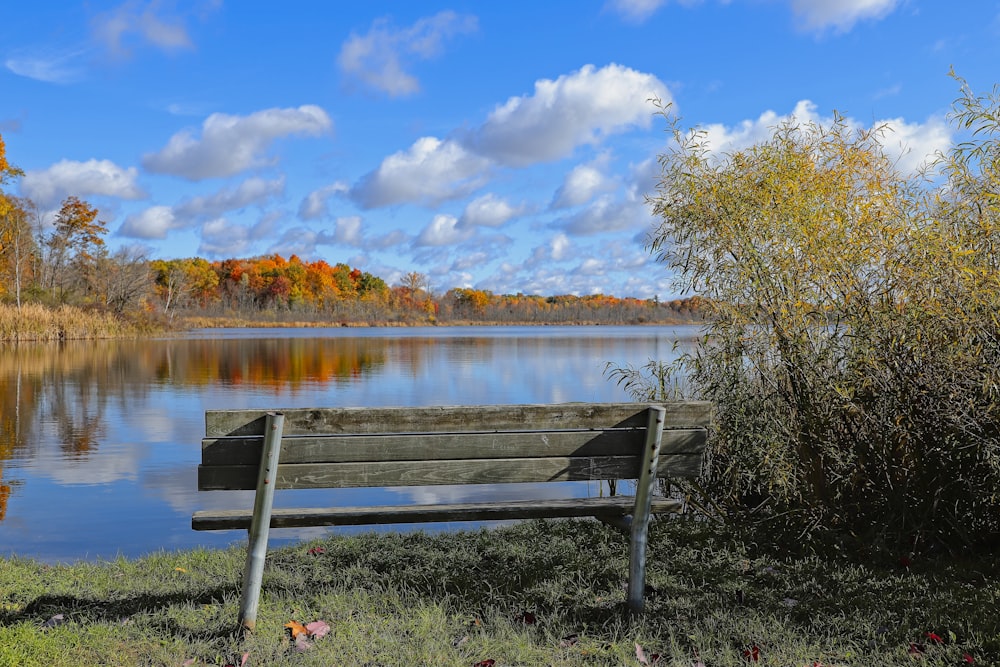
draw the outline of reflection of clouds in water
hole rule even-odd
[[[34,473],[46,476],[62,485],[95,485],[108,484],[123,480],[136,480],[144,457],[140,449],[134,445],[102,445],[99,451],[81,456],[69,457],[59,450],[53,451],[49,447],[39,455],[32,467]]]
[[[416,487],[397,487],[389,489],[390,493],[400,496],[409,502],[403,504],[439,504],[515,500],[550,499],[586,497],[599,493],[598,483],[574,482],[567,483],[451,485]]]

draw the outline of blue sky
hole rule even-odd
[[[653,222],[644,198],[657,183],[656,157],[666,145],[665,125],[649,99],[671,102],[683,125],[705,127],[716,150],[732,150],[753,142],[788,115],[822,122],[838,111],[859,127],[888,123],[887,145],[908,170],[954,138],[946,117],[959,86],[947,75],[951,66],[981,94],[1000,81],[1000,0],[607,0],[476,2],[376,2],[219,0],[8,3],[0,27],[0,129],[11,161],[27,173],[14,188],[50,214],[73,194],[100,208],[111,248],[139,246],[153,259],[198,256],[215,259],[277,253],[350,264],[396,283],[404,272],[423,272],[437,291],[469,286],[498,293],[672,296],[671,276],[643,248]]]

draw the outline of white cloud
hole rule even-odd
[[[499,227],[512,218],[524,213],[525,206],[515,207],[492,193],[488,193],[471,201],[466,207],[459,221],[459,227],[463,228],[474,227]]]
[[[561,261],[568,258],[568,252],[571,246],[571,242],[568,236],[561,233],[554,236],[550,243],[551,253],[551,258],[556,261]]]
[[[198,140],[187,129],[172,136],[165,148],[159,152],[144,155],[143,166],[151,171],[176,175],[192,180],[230,176],[245,170],[274,162],[263,156],[273,141],[281,137],[297,135],[316,136],[332,130],[332,122],[324,110],[314,105],[304,105],[297,108],[274,108],[256,112],[248,116],[235,116],[218,113],[210,115],[203,124],[201,136]]]
[[[241,183],[235,188],[225,188],[210,196],[198,196],[181,202],[176,208],[176,212],[179,217],[195,219],[209,217],[213,218],[221,216],[225,212],[241,209],[254,204],[262,205],[269,199],[280,195],[284,192],[285,184],[285,177],[281,176],[272,180],[267,180],[257,177],[249,178]]]
[[[184,226],[175,218],[173,208],[166,206],[153,206],[137,214],[129,215],[125,220],[118,233],[123,236],[144,239],[165,239],[169,231]]]
[[[888,156],[896,160],[898,168],[905,174],[913,173],[937,151],[946,151],[951,144],[951,129],[943,119],[933,118],[924,123],[908,123],[898,118],[890,120],[875,121],[870,127],[885,127],[886,131],[879,139]],[[816,111],[816,106],[808,100],[798,102],[791,114],[779,115],[773,111],[765,111],[757,120],[746,120],[733,127],[715,124],[703,128],[711,150],[720,155],[746,149],[755,144],[769,140],[773,133],[774,128],[786,122],[801,124],[817,124],[828,128],[835,120],[831,117],[821,117]],[[865,128],[863,124],[852,118],[845,118],[844,122],[850,128],[858,130]]]
[[[557,223],[572,235],[591,235],[649,227],[653,220],[651,214],[642,202],[631,200],[617,200],[606,194],[598,199],[584,210]]]
[[[335,223],[334,240],[339,243],[356,247],[360,247],[363,241],[361,232],[362,220],[360,216],[350,216],[338,218]]]
[[[36,55],[19,55],[8,58],[4,61],[4,66],[10,71],[16,75],[48,83],[63,84],[70,83],[80,80],[83,75],[83,69],[75,63],[85,51],[79,50],[70,51],[52,52]]]
[[[602,159],[591,163],[578,165],[571,170],[563,184],[556,193],[551,204],[550,208],[555,209],[573,207],[590,201],[595,195],[606,192],[614,187],[614,183],[605,175],[601,168],[606,159]]]
[[[489,161],[469,152],[458,143],[450,140],[443,141],[433,137],[419,138],[407,151],[400,151],[386,158],[376,170],[366,175],[351,191],[351,196],[361,207],[372,208],[402,203],[419,202],[433,203],[465,195],[482,184],[484,174],[490,165]]]
[[[456,244],[469,239],[475,230],[458,228],[458,219],[454,216],[443,214],[439,214],[434,216],[431,222],[418,236],[415,242],[416,246],[424,246],[437,247]]]
[[[42,207],[53,207],[68,195],[83,197],[94,195],[107,196],[130,200],[144,199],[148,194],[136,183],[138,172],[135,167],[123,168],[108,160],[91,159],[85,162],[63,160],[44,170],[26,172],[21,184],[21,192]]]
[[[791,0],[791,7],[801,28],[811,31],[821,31],[827,28],[832,28],[839,32],[847,32],[860,20],[883,18],[895,9],[899,0]]]
[[[543,79],[536,82],[534,95],[511,98],[492,112],[485,123],[468,138],[469,145],[482,154],[506,165],[522,166],[568,157],[578,145],[599,143],[604,137],[636,127],[649,127],[654,111],[649,102],[650,98],[657,97],[666,103],[672,101],[667,87],[654,76],[612,63],[600,69],[588,64],[577,71],[554,80]]]
[[[609,0],[606,4],[606,8],[620,15],[625,21],[633,23],[642,23],[668,1],[666,0]],[[682,4],[692,4],[689,2],[682,2]]]
[[[186,28],[180,20],[175,17],[168,17],[156,14],[163,6],[158,2],[133,2],[125,3],[114,9],[96,16],[92,24],[92,30],[96,39],[104,44],[113,54],[124,55],[129,52],[128,42],[147,43],[168,52],[190,49],[194,46]]]
[[[886,132],[880,139],[888,154],[898,156],[897,168],[904,174],[916,173],[932,159],[938,152],[945,153],[953,146],[952,127],[944,119],[933,118],[924,123],[907,123],[900,118],[881,122],[885,125]]]
[[[440,53],[444,41],[454,35],[475,32],[477,28],[477,20],[474,16],[460,15],[452,11],[443,11],[431,17],[420,19],[408,28],[393,29],[384,18],[375,21],[366,35],[353,34],[343,43],[338,59],[338,65],[345,74],[359,80],[368,86],[392,96],[404,96],[419,92],[420,86],[416,78],[404,69],[404,59],[409,57],[426,60]]]
[[[232,223],[223,218],[219,218],[203,224],[201,231],[202,240],[197,253],[204,255],[234,257],[244,254],[250,244],[250,230],[244,226]]]
[[[337,194],[345,193],[349,191],[349,185],[343,182],[337,182],[318,189],[310,193],[303,200],[300,205],[298,213],[299,217],[303,220],[313,220],[325,217],[329,214],[328,200]]]

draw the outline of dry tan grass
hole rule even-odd
[[[57,308],[51,308],[37,304],[25,304],[18,308],[12,305],[0,304],[0,341],[47,341],[77,339],[122,338],[135,337],[141,333],[134,324],[108,313],[80,309],[76,307],[63,305]]]

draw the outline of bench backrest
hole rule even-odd
[[[283,409],[284,423],[276,488],[374,487],[620,479],[635,479],[639,476],[648,420],[647,403],[595,404],[573,403],[554,405],[525,405],[304,409]],[[199,490],[256,489],[267,410],[219,410],[206,412],[206,435],[198,474]],[[708,402],[659,402],[666,410],[658,470],[659,476],[692,477],[699,475],[712,408]]]

